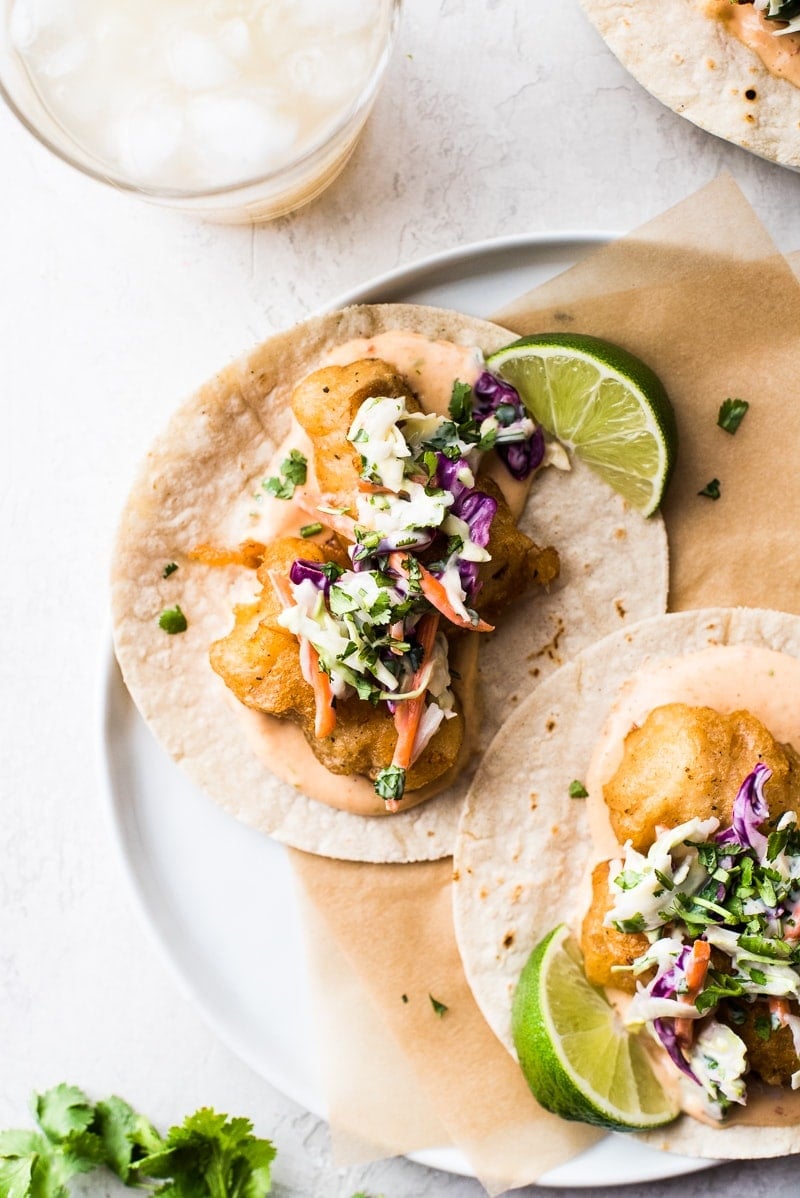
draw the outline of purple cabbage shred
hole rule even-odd
[[[653,1021],[654,1029],[670,1058],[680,1071],[696,1083],[701,1084],[684,1056],[675,1027],[675,1020],[670,1018],[660,1018]],[[673,966],[653,982],[650,991],[651,997],[675,999],[678,984],[685,976],[685,969],[692,949],[684,945]]]
[[[737,843],[756,852],[761,859],[764,855],[767,847],[767,839],[759,830],[761,824],[768,818],[769,810],[763,791],[764,786],[773,773],[764,763],[758,763],[750,774],[744,780],[735,798],[732,813],[732,826],[716,835],[717,843]]]
[[[473,417],[478,424],[489,417],[497,414],[499,409],[504,410],[498,418],[502,425],[509,425],[526,418],[527,414],[516,389],[488,371],[483,371],[473,386]],[[545,449],[544,436],[541,428],[537,427],[529,438],[509,443],[503,442],[496,445],[496,452],[516,480],[523,481],[543,462]],[[501,418],[506,409],[510,418]]]

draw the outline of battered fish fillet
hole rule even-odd
[[[492,521],[487,549],[492,559],[480,566],[479,575],[482,585],[475,601],[475,608],[482,617],[491,623],[511,603],[517,599],[532,585],[546,586],[558,577],[560,565],[558,552],[552,546],[541,548],[518,527],[500,489],[492,478],[480,478],[477,484],[479,489],[497,500],[497,511]]]
[[[346,439],[353,420],[364,399],[375,397],[403,397],[407,411],[420,411],[420,405],[404,381],[387,362],[379,359],[363,359],[346,366],[331,366],[318,370],[299,383],[292,394],[291,405],[295,417],[313,443],[313,474],[320,492],[354,514],[351,504],[358,490],[361,461],[357,448]],[[496,499],[498,506],[491,528],[488,550],[493,560],[482,565],[479,574],[482,585],[475,604],[479,614],[491,622],[511,602],[532,584],[547,585],[559,575],[559,556],[553,547],[540,548],[518,528],[502,492],[492,478],[479,479],[478,488]],[[435,560],[438,552],[433,548],[429,560]]]
[[[744,778],[762,761],[773,771],[763,790],[770,810],[770,825],[774,825],[785,811],[794,811],[800,816],[800,759],[792,746],[779,744],[759,720],[745,710],[723,715],[710,708],[674,703],[654,709],[641,726],[633,729],[625,739],[623,760],[603,791],[612,825],[621,845],[629,838],[637,850],[645,853],[655,839],[657,824],[673,827],[695,816],[705,819],[715,816],[724,828],[731,825],[734,799]]]
[[[375,707],[355,696],[336,703],[336,728],[330,736],[321,740],[314,735],[315,705],[312,687],[302,678],[298,640],[276,622],[282,606],[268,575],[271,570],[287,578],[293,562],[299,558],[320,562],[333,560],[347,569],[350,560],[334,540],[324,547],[299,538],[285,537],[268,545],[257,574],[263,590],[255,602],[234,608],[235,625],[229,635],[211,644],[210,661],[214,670],[243,704],[272,716],[289,719],[301,727],[312,750],[327,769],[336,774],[362,774],[373,778],[392,758],[398,735],[386,705]],[[444,774],[456,761],[463,741],[464,725],[460,713],[443,722],[409,772],[405,789],[416,790]]]
[[[727,1023],[746,1045],[749,1071],[758,1075],[767,1085],[791,1086],[792,1075],[800,1068],[800,1061],[795,1051],[791,1029],[787,1026],[772,1027],[768,1001],[757,1000],[751,1003],[744,1001],[731,1001],[720,1005],[717,1016],[722,1022]],[[796,1017],[800,1012],[797,1003],[788,1003],[789,1012]]]
[[[408,411],[419,411],[420,405],[400,375],[395,372],[391,365],[380,359],[363,359],[348,365],[325,367],[309,375],[297,385],[292,394],[291,405],[295,418],[313,442],[313,473],[322,494],[340,497],[345,503],[349,503],[358,490],[361,461],[357,447],[347,440],[347,434],[361,405],[366,399],[376,397],[403,398]]]
[[[614,966],[628,966],[649,948],[649,941],[643,933],[622,933],[612,927],[605,927],[603,921],[612,904],[612,897],[609,892],[608,885],[610,861],[606,861],[595,866],[592,875],[592,901],[581,928],[581,942],[586,978],[594,985],[600,987],[611,987],[632,994],[636,991],[636,980],[629,970],[615,970]]]

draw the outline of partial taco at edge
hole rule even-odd
[[[800,721],[795,700],[800,680],[800,616],[746,609],[709,609],[652,619],[594,645],[546,681],[502,730],[481,765],[465,808],[455,855],[455,926],[468,978],[487,1020],[512,1053],[511,999],[528,954],[557,924],[567,922],[581,947],[588,981],[607,990],[622,1019],[649,1049],[662,1082],[674,1093],[686,1115],[644,1138],[659,1148],[717,1158],[779,1155],[800,1149],[800,837]],[[529,736],[517,774],[509,778],[504,804],[482,804],[478,796],[496,786],[497,764],[524,726]],[[589,797],[570,798],[570,782],[584,779]]]
[[[670,108],[702,128],[760,156],[795,169],[800,169],[800,7],[795,0],[673,0],[668,5],[655,0],[581,0],[581,5],[617,58],[645,88]]]

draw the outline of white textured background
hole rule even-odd
[[[256,230],[213,227],[127,200],[73,174],[33,142],[6,111],[0,111],[0,711],[0,1127],[26,1124],[28,1092],[68,1078],[98,1096],[119,1091],[164,1127],[204,1103],[251,1116],[278,1144],[275,1190],[283,1198],[345,1198],[360,1188],[391,1198],[478,1198],[478,1185],[398,1160],[342,1172],[331,1167],[326,1127],[279,1095],[221,1046],[178,992],[132,910],[109,845],[95,781],[96,677],[105,627],[107,556],[118,510],[140,455],[179,398],[251,344],[378,272],[461,243],[514,233],[636,226],[728,168],[783,250],[800,248],[799,178],[699,132],[650,98],[619,67],[570,0],[406,0],[399,44],[375,113],[350,168],[323,198],[307,210]],[[738,1165],[646,1188],[647,1195],[787,1197],[799,1192],[794,1161]],[[103,1184],[89,1181],[83,1192],[102,1194]]]

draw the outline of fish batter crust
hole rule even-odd
[[[745,710],[726,715],[712,709],[675,703],[655,708],[640,727],[634,728],[625,739],[623,758],[615,774],[602,788],[611,823],[621,845],[630,839],[636,849],[645,853],[656,837],[656,826],[674,827],[695,816],[704,819],[716,816],[723,827],[731,826],[734,801],[742,781],[760,761],[773,770],[764,790],[773,825],[786,810],[800,813],[800,759],[792,746],[779,744],[761,722]]]

